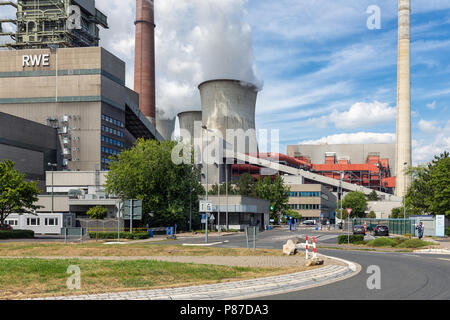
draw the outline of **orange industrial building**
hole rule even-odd
[[[324,164],[314,164],[309,157],[302,156],[294,157],[276,153],[260,153],[256,156],[259,158],[278,162],[282,164],[304,170],[340,181],[342,172],[344,175],[342,181],[362,186],[383,192],[392,193],[395,186],[395,176],[391,176],[391,170],[388,158],[381,158],[380,154],[376,153],[369,153],[364,164],[352,164],[350,158],[338,158],[335,152],[326,152],[324,155]],[[262,176],[267,175],[274,177],[274,174],[264,174],[262,170],[259,166],[246,164],[234,164],[232,167],[233,177],[238,177],[244,173],[249,173],[256,179]],[[309,181],[305,179],[305,184],[310,183],[316,183],[318,182]]]

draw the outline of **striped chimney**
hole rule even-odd
[[[135,24],[136,28],[135,39],[135,68],[134,89],[139,95],[139,107],[142,113],[149,119],[151,123],[155,124],[155,74],[155,50],[154,31],[155,27],[154,20],[154,0],[136,0],[136,19]]]

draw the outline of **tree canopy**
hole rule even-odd
[[[109,173],[107,174],[106,189],[108,193],[117,195],[124,199],[143,199],[143,219],[142,223],[151,226],[167,226],[177,224],[181,230],[188,226],[189,220],[190,199],[192,199],[192,206],[193,218],[198,214],[198,195],[205,193],[204,189],[197,180],[199,173],[197,168],[189,164],[176,164],[172,161],[171,154],[177,142],[172,141],[160,142],[153,140],[138,139],[132,149],[123,151],[111,164]]]
[[[365,194],[360,192],[355,191],[351,192],[350,192],[344,197],[343,202],[343,207],[344,209],[351,208],[352,210],[351,214],[350,215],[351,218],[359,217],[360,218],[364,217],[366,208],[367,206],[367,200]]]
[[[290,209],[289,204],[288,206],[290,188],[284,185],[283,180],[281,176],[277,176],[273,181],[271,177],[266,177],[263,179],[258,179],[254,187],[255,192],[257,197],[262,199],[269,200],[272,208],[271,213],[271,219],[279,220],[279,215],[284,213]]]
[[[370,201],[379,201],[380,199],[378,195],[374,189],[368,196],[367,194],[367,200]]]
[[[101,220],[105,218],[108,212],[106,208],[101,206],[97,206],[95,207],[91,207],[86,213],[89,217],[90,219],[97,220]]]
[[[38,200],[38,195],[41,194],[36,181],[29,182],[25,181],[25,175],[14,169],[15,163],[6,159],[4,162],[0,162],[0,224],[4,224],[4,221],[10,214],[15,213],[19,214],[32,213],[41,207],[35,204]]]
[[[426,165],[411,168],[409,172],[412,176],[412,182],[406,196],[406,203],[407,213],[414,214],[421,214],[444,215],[450,218],[450,157],[448,152],[444,152],[438,156],[435,156],[433,160]]]

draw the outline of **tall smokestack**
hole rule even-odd
[[[143,114],[155,125],[155,54],[154,31],[155,26],[154,21],[154,0],[136,0],[136,19],[135,24],[136,28],[135,39],[135,70],[134,89],[139,95],[139,107]]]
[[[410,0],[398,0],[399,9],[398,26],[398,60],[397,83],[397,102],[396,137],[396,196],[403,196],[406,191],[405,189],[410,185],[411,179],[409,175],[405,174],[406,167],[412,165],[411,146],[411,96],[410,91],[411,87],[410,72],[410,14],[411,10],[410,5]]]

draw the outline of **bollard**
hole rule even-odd
[[[316,245],[316,241],[314,235],[313,237],[313,259],[317,259]]]
[[[308,250],[308,236],[306,236],[306,246],[305,259],[308,260],[308,255],[309,257]]]

